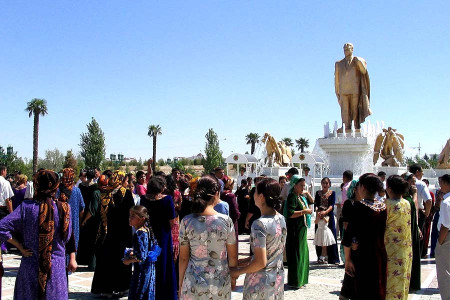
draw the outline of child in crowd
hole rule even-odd
[[[327,246],[330,246],[336,244],[334,237],[332,232],[328,226],[329,217],[325,216],[320,218],[318,214],[316,214],[315,224],[317,224],[318,228],[315,234],[314,245],[322,247],[322,251],[321,255],[318,260],[320,264],[328,263]],[[326,207],[320,206],[317,212],[326,211]]]
[[[131,226],[137,230],[133,238],[133,249],[125,249],[125,256],[122,262],[127,265],[133,263],[134,269],[129,291],[129,299],[146,299],[150,300],[155,299],[155,263],[162,249],[158,245],[151,228],[149,224],[149,216],[147,210],[144,206],[137,205],[132,207],[130,211],[129,221]]]

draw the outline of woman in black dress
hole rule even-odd
[[[375,199],[376,193],[382,189],[383,185],[379,177],[374,174],[365,174],[360,177],[359,181],[360,185],[357,191],[363,199],[355,202],[352,211],[352,215],[350,219],[342,241],[345,252],[345,273],[354,278],[354,299],[385,299],[386,295],[387,263],[387,255],[384,240],[384,236],[386,225],[387,214],[385,204]]]

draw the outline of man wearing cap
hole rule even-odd
[[[297,168],[293,167],[289,169],[285,174],[287,178],[287,181],[282,190],[280,196],[283,202],[286,201],[289,193],[289,182],[292,176],[300,174]]]
[[[439,231],[438,243],[437,243],[435,251],[436,265],[437,275],[439,290],[442,299],[450,299],[450,236],[449,232],[450,226],[450,174],[446,174],[441,177],[441,191],[444,193],[443,200],[440,207],[440,215],[437,227]]]

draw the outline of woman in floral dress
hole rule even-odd
[[[243,295],[243,299],[247,300],[254,299],[283,299],[284,295],[284,279],[283,256],[287,233],[286,223],[284,217],[276,211],[281,208],[281,200],[280,196],[281,189],[279,184],[275,179],[265,179],[258,183],[255,193],[255,203],[261,211],[262,216],[253,222],[251,230],[250,241],[254,256],[244,261],[245,265],[243,267],[234,269],[231,272],[232,277],[237,277],[241,274],[246,273]]]
[[[180,299],[231,299],[231,291],[235,284],[235,278],[231,279],[229,267],[237,267],[237,255],[236,240],[233,223],[230,217],[216,212],[213,207],[220,194],[220,186],[216,178],[208,175],[201,178],[198,183],[193,199],[193,213],[183,218],[180,225],[180,243],[179,272],[180,278],[179,287]]]
[[[412,242],[410,226],[411,226],[411,207],[409,202],[401,197],[408,188],[408,183],[401,177],[397,175],[392,175],[387,180],[387,192],[390,198],[385,201],[387,213],[386,229],[384,238],[385,242],[388,261],[387,266],[387,276],[386,299],[408,299],[408,295],[411,275],[412,257]]]

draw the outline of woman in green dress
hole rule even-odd
[[[409,188],[407,192],[403,198],[409,202],[411,207],[411,227],[412,247],[413,257],[411,273],[410,285],[409,290],[421,290],[421,258],[420,237],[421,233],[418,226],[417,210],[416,206],[417,198],[417,189],[415,185],[415,178],[413,174],[409,173],[410,174],[406,173],[401,176],[409,183]]]
[[[311,224],[311,216],[312,210],[307,206],[315,202],[307,190],[304,190],[306,184],[305,179],[295,174],[290,181],[290,192],[285,204],[283,213],[286,219],[287,230],[286,249],[288,268],[288,286],[295,288],[300,288],[308,283],[309,269],[309,252],[307,242],[307,229]]]

